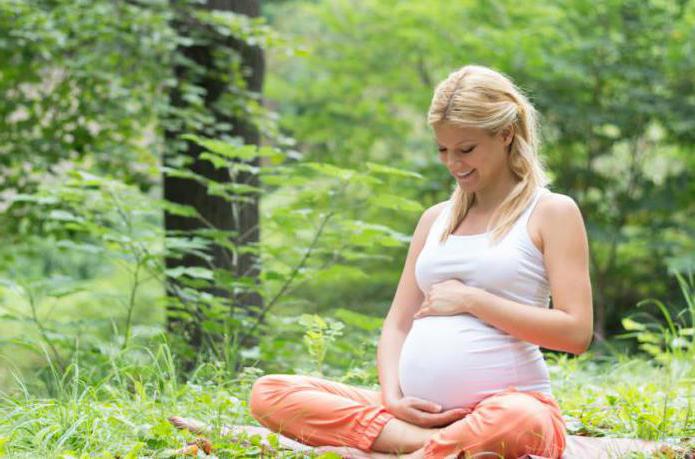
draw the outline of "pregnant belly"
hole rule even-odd
[[[512,385],[521,390],[535,390],[551,393],[547,368],[538,347],[530,343],[519,340],[483,322],[471,315],[464,314],[453,316],[428,316],[415,320],[402,348],[399,363],[399,378],[402,392],[406,396],[413,396],[438,403],[444,410],[456,407],[471,407],[484,398]]]

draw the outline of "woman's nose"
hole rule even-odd
[[[447,164],[452,167],[460,166],[462,163],[461,159],[453,155],[449,155],[447,158]]]

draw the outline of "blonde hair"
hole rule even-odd
[[[538,187],[545,187],[549,182],[538,154],[539,146],[537,112],[519,88],[505,75],[489,68],[476,65],[466,65],[450,75],[436,86],[426,122],[431,126],[441,123],[457,126],[483,129],[492,137],[511,125],[513,129],[513,138],[509,148],[509,167],[519,182],[492,215],[488,228],[493,242],[500,240],[510,229],[533,197]],[[475,194],[466,192],[457,184],[451,197],[452,205],[448,224],[439,241],[444,242],[463,220],[474,202]]]

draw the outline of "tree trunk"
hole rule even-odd
[[[251,71],[243,73],[248,90],[261,94],[264,71],[264,58],[262,49],[237,39],[218,35],[189,17],[179,17],[174,26],[180,35],[189,36],[205,33],[208,39],[202,45],[180,46],[177,53],[207,71],[196,74],[186,63],[177,65],[174,70],[178,83],[170,94],[170,102],[173,107],[184,108],[189,104],[183,97],[181,85],[187,83],[203,88],[206,113],[214,117],[215,134],[242,138],[245,144],[260,144],[260,134],[256,126],[247,120],[228,115],[219,105],[221,96],[229,90],[228,83],[216,78],[215,63],[215,51],[222,47],[232,49],[241,57],[244,66]],[[179,204],[191,206],[214,228],[233,232],[233,242],[239,246],[256,244],[260,240],[258,195],[245,195],[254,202],[235,201],[231,203],[220,197],[208,195],[205,186],[191,180],[163,175],[165,200]],[[177,128],[166,129],[166,135],[169,152],[165,153],[165,165],[173,157],[182,155],[190,159],[189,168],[195,173],[222,183],[234,181],[259,186],[258,175],[240,172],[234,178],[226,168],[215,169],[210,162],[197,160],[202,148],[191,141],[179,148],[175,148],[179,135],[188,133],[210,136],[209,132],[183,132],[185,123],[176,123]],[[249,276],[257,283],[260,269],[257,257],[254,253],[233,253],[221,246],[213,246],[211,266],[199,257],[189,255],[180,259],[166,258],[166,268],[201,266],[229,271],[234,277]],[[203,343],[203,332],[200,326],[201,312],[195,305],[187,304],[177,307],[173,302],[168,311],[167,327],[170,331],[183,336],[193,348],[199,349]],[[208,0],[203,7],[208,10],[221,10],[253,16],[260,15],[260,0]],[[207,227],[200,220],[166,213],[164,221],[167,234],[175,234]],[[262,298],[254,292],[231,298],[227,290],[215,289],[212,293],[229,298],[233,307],[262,306]],[[167,279],[167,291],[170,296],[175,292],[174,279]],[[255,166],[260,165],[257,157],[251,164]],[[221,131],[217,126],[231,126]],[[180,313],[187,317],[183,320]]]

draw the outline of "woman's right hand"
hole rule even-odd
[[[441,407],[433,402],[410,396],[405,396],[398,399],[393,399],[387,402],[385,408],[397,418],[412,424],[425,428],[433,428],[446,426],[464,417],[471,412],[468,408],[455,408],[445,411],[441,411]]]

